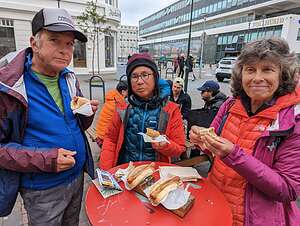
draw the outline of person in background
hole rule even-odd
[[[258,225],[276,226],[281,225],[298,226],[300,221],[300,211],[295,201],[300,194],[300,100],[300,90],[295,79],[297,60],[296,54],[291,52],[287,43],[282,39],[272,38],[255,41],[247,44],[242,51],[233,69],[232,77],[232,86],[233,98],[228,99],[222,106],[211,125],[219,135],[216,139],[206,135],[201,135],[197,126],[191,128],[190,138],[193,143],[200,146],[202,150],[213,153],[215,157],[209,179],[224,195],[232,209],[233,219],[233,225],[249,226]]]
[[[94,169],[91,151],[84,131],[91,125],[94,115],[88,117],[80,114],[74,114],[71,108],[71,101],[74,96],[82,96],[78,81],[72,71],[67,68],[71,61],[73,55],[75,38],[83,42],[87,42],[86,36],[76,29],[72,18],[65,9],[46,8],[39,11],[32,20],[32,34],[30,41],[31,47],[24,50],[19,51],[7,65],[1,68],[0,73],[0,201],[0,215],[4,216],[9,214],[14,204],[18,191],[20,191],[28,217],[29,225],[35,226],[40,225],[54,226],[59,225],[78,225],[83,191],[83,171],[87,171],[92,178],[94,178]],[[99,102],[91,99],[90,103],[95,114]]]
[[[128,90],[128,86],[127,81],[121,81],[117,84],[116,88],[108,92],[105,97],[105,102],[101,111],[99,114],[98,120],[96,126],[96,141],[100,148],[101,147],[103,142],[104,137],[108,129],[108,127],[111,122],[112,117],[117,105],[122,106],[126,104],[125,98],[127,97]]]
[[[188,73],[192,73],[192,81],[195,81],[196,79],[196,78],[193,71],[194,61],[194,60],[193,56],[189,55],[189,56],[186,60],[186,65]]]
[[[214,110],[218,111],[218,110],[223,103],[224,103],[227,98],[227,96],[223,93],[220,91],[220,87],[218,83],[212,80],[207,80],[202,86],[197,89],[198,90],[201,92],[201,96],[205,103],[203,109],[208,110]]]
[[[179,56],[175,56],[173,59],[172,63],[173,65],[173,73],[176,74],[177,72],[179,61],[178,63],[179,59]]]
[[[184,71],[185,59],[184,54],[181,54],[178,61],[179,71],[178,77],[179,77],[183,78],[184,76]]]
[[[186,93],[183,90],[184,85],[184,81],[182,78],[178,77],[174,79],[172,85],[172,93],[170,97],[170,101],[172,101],[176,103],[180,106],[181,112],[183,119],[187,119],[189,110],[191,109],[191,105],[192,105],[190,96]]]
[[[148,54],[134,54],[128,63],[126,72],[128,83],[128,98],[129,104],[124,108],[118,108],[114,113],[111,123],[104,139],[102,150],[100,154],[100,158],[99,167],[104,170],[109,169],[117,165],[133,161],[155,161],[170,162],[172,157],[180,156],[181,153],[185,151],[185,136],[181,114],[179,108],[175,103],[168,101],[171,92],[169,84],[164,80],[160,80],[157,66]],[[170,143],[164,141],[152,143],[144,142],[143,136],[139,135],[140,132],[146,133],[147,127],[158,131],[166,137]]]

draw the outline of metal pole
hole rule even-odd
[[[204,16],[203,32],[202,34],[201,45],[201,50],[200,57],[199,68],[200,66],[199,71],[199,78],[201,78],[202,70],[203,59],[204,45],[205,38],[206,22],[206,16]]]
[[[100,63],[99,48],[99,29],[97,26],[97,65],[98,73],[100,76]]]
[[[262,30],[263,36],[262,38],[265,38],[265,23],[266,15],[264,15],[266,14],[262,15],[262,21],[263,19],[262,23],[263,21],[263,26]]]
[[[60,0],[58,0],[58,8],[60,8]]]
[[[191,34],[192,24],[193,8],[193,3],[194,1],[192,0],[191,3],[190,17],[189,32],[188,42],[187,53],[186,60],[187,60],[190,54],[190,50]],[[184,91],[187,92],[188,82],[189,69],[186,66],[185,74]]]

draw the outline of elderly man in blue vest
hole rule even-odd
[[[30,39],[31,48],[18,52],[7,65],[0,69],[0,203],[0,216],[8,215],[13,207],[18,190],[20,191],[27,211],[30,225],[56,225],[78,225],[83,189],[83,171],[86,170],[92,178],[94,171],[92,156],[84,131],[92,124],[93,116],[86,116],[79,114],[74,114],[70,106],[72,98],[76,96],[82,96],[77,79],[72,71],[67,68],[73,56],[74,44],[74,38],[86,43],[87,39],[82,33],[75,29],[71,16],[63,9],[41,9],[32,20],[32,29],[33,35]],[[97,111],[98,101],[91,100],[92,112]]]

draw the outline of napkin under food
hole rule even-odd
[[[161,204],[166,208],[170,210],[175,210],[180,208],[184,206],[188,201],[190,196],[190,192],[188,192],[183,186],[179,186],[181,187],[176,188],[168,193],[168,195],[162,200],[160,204]],[[144,192],[149,199],[149,197],[151,188],[153,185],[149,187],[147,187],[144,191]],[[162,180],[161,178],[160,180]]]
[[[143,136],[144,142],[164,142],[162,141],[169,143],[170,145],[170,141],[168,141],[166,137],[167,136],[161,135],[157,137],[153,138],[144,133],[141,132],[139,133],[138,134]]]
[[[88,103],[86,103],[78,108],[73,110],[73,114],[76,114],[77,113],[82,115],[89,116],[93,115],[94,113],[92,109],[92,107],[89,101]]]
[[[179,176],[182,181],[197,181],[197,180],[202,178],[199,174],[195,168],[191,167],[170,166],[160,166],[159,168],[160,178],[167,178],[171,176]]]

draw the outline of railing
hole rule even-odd
[[[105,101],[105,83],[101,76],[99,75],[96,75],[92,76],[89,80],[89,84],[90,100],[91,100],[93,96],[92,93],[92,88],[93,88],[97,87],[102,88],[103,96],[103,104]]]

